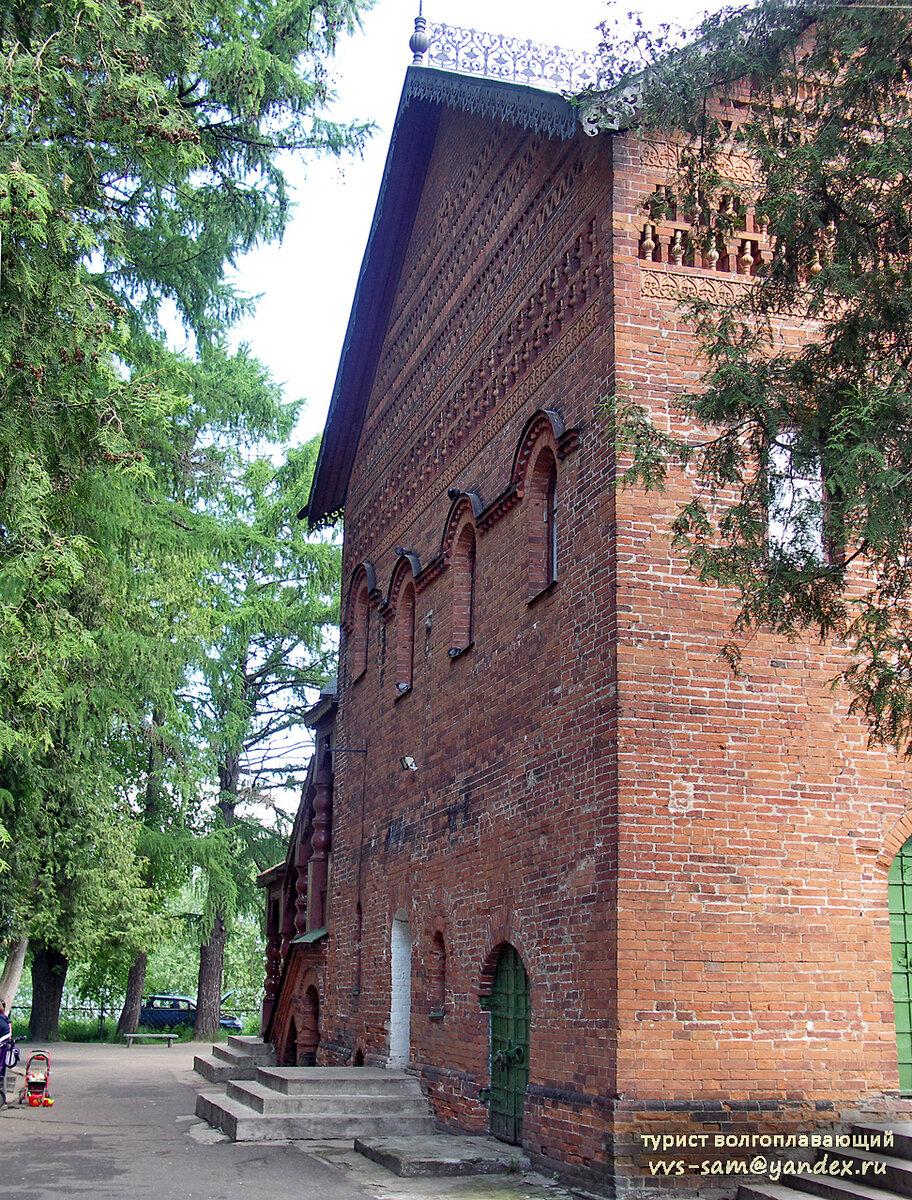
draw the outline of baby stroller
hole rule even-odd
[[[20,1053],[10,1032],[0,1038],[0,1108],[7,1103],[8,1081],[8,1074],[20,1062]]]
[[[29,1055],[26,1065],[25,1076],[25,1085],[21,1091],[19,1097],[19,1104],[26,1103],[31,1106],[51,1106],[53,1102],[48,1091],[50,1072],[50,1064],[49,1055],[45,1052],[38,1051]]]

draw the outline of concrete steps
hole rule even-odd
[[[210,1083],[224,1083],[230,1080],[254,1080],[259,1067],[275,1066],[276,1054],[272,1046],[256,1037],[244,1035],[234,1035],[229,1037],[227,1045],[213,1045],[211,1054],[194,1056],[194,1070]]]
[[[854,1124],[848,1132],[858,1138],[891,1130],[894,1135],[892,1147],[866,1150],[860,1147],[818,1149],[814,1163],[839,1164],[836,1173],[808,1173],[782,1175],[778,1182],[741,1184],[738,1191],[738,1200],[799,1200],[800,1196],[816,1196],[826,1200],[909,1200],[912,1196],[912,1122],[897,1122],[892,1125]]]
[[[355,1138],[354,1150],[401,1177],[446,1177],[470,1175],[506,1174],[530,1169],[531,1163],[520,1147],[509,1146],[484,1136],[462,1136],[444,1133],[430,1136],[397,1136],[390,1138]]]
[[[328,1139],[430,1134],[434,1132],[434,1120],[416,1077],[400,1072],[374,1068],[260,1067],[253,1080],[230,1080],[226,1094],[203,1092],[198,1096],[196,1114],[237,1141],[267,1141],[293,1139]]]

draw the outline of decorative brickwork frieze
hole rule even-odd
[[[405,464],[396,471],[396,480],[401,480],[403,491],[394,497],[388,494],[393,489],[383,489],[383,497],[364,505],[365,517],[356,517],[359,537],[383,550],[397,542],[417,516],[437,501],[437,494],[431,484],[439,480],[456,478],[477,455],[480,447],[493,438],[543,387],[560,366],[600,326],[601,314],[597,305],[593,305],[561,338],[519,382],[486,422],[474,432],[468,441],[460,442],[455,429],[433,451],[422,469],[418,470],[419,447],[415,448],[409,461],[416,460],[415,468],[419,473],[409,479]],[[391,530],[388,523],[393,518],[398,518]],[[460,425],[459,433],[465,437],[466,428]]]
[[[732,280],[722,280],[693,272],[648,268],[642,272],[640,283],[641,293],[644,298],[663,300],[677,305],[686,300],[705,300],[720,304],[734,303],[738,298],[739,290],[748,285],[748,281]]]
[[[597,174],[587,170],[590,158],[576,145],[559,150],[559,167],[543,176],[534,169],[547,142],[528,136],[487,164],[494,174],[489,187],[469,187],[456,213],[472,236],[423,241],[405,271],[388,340],[377,374],[358,467],[352,480],[348,510],[355,510],[371,543],[395,541],[400,531],[396,520],[436,481],[459,470],[458,457],[479,430],[501,427],[525,401],[529,382],[540,383],[600,318],[593,311],[605,275],[597,233],[599,194]],[[464,169],[473,180],[479,163],[473,154]],[[449,312],[444,327],[431,319],[443,307]],[[444,190],[438,203],[447,206],[458,188]],[[372,491],[366,507],[360,501],[365,487]]]

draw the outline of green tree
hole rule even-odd
[[[680,146],[680,171],[670,182],[679,210],[691,215],[691,237],[698,250],[730,237],[747,205],[767,224],[772,251],[755,280],[730,305],[688,305],[706,368],[699,388],[681,397],[681,409],[709,431],[703,440],[671,438],[654,428],[647,412],[622,394],[613,401],[620,445],[635,457],[626,479],[661,487],[671,464],[690,464],[697,489],[673,520],[675,539],[700,577],[739,590],[741,604],[727,656],[736,664],[741,636],[763,626],[792,637],[808,633],[849,643],[843,677],[874,738],[912,752],[912,188],[912,25],[907,7],[891,1],[874,5],[831,5],[788,0],[765,0],[709,18],[683,46],[666,29],[653,39],[640,27],[629,46],[616,44],[606,66],[611,85],[605,94],[587,98],[595,123],[636,125],[645,136],[671,136]],[[776,321],[805,319],[813,333],[799,346],[782,345]],[[738,155],[753,161],[756,174],[751,187],[736,179],[731,165]]]
[[[277,857],[275,840],[255,822],[238,820],[238,804],[267,795],[273,787],[301,786],[293,771],[303,766],[299,744],[304,713],[334,669],[336,648],[330,633],[337,621],[342,549],[333,537],[310,537],[296,515],[306,500],[318,450],[318,439],[292,451],[279,468],[266,458],[247,463],[233,488],[226,491],[222,515],[224,568],[212,580],[211,606],[218,624],[217,637],[199,663],[201,733],[210,746],[217,783],[215,791],[216,826],[242,848],[231,874],[211,870],[203,919],[207,937],[201,948],[195,1037],[205,1040],[217,1030],[224,950],[233,912],[250,905],[254,866],[262,869]]]
[[[26,921],[30,933],[32,962],[32,1009],[30,1025],[33,1038],[55,1041],[61,994],[70,962],[90,958],[105,941],[135,947],[148,939],[153,918],[141,878],[136,849],[137,828],[125,820],[114,772],[102,769],[98,758],[61,745],[57,753],[29,766],[28,780],[14,780],[0,774],[0,784],[14,784],[16,803],[4,815],[13,836],[9,851],[14,869],[3,877],[2,894],[4,913],[15,914],[16,923]],[[13,795],[3,789],[0,801]]]
[[[0,603],[0,748],[49,746],[47,714],[62,703],[72,664],[97,652],[97,641],[68,600],[105,562],[79,522],[82,480],[124,474],[140,485],[152,478],[145,445],[149,433],[181,402],[189,368],[161,352],[162,320],[172,310],[191,332],[198,350],[197,383],[207,374],[212,387],[225,366],[221,332],[246,307],[226,275],[238,254],[283,232],[288,206],[278,155],[287,151],[342,151],[359,146],[365,129],[331,124],[319,112],[328,97],[325,60],[358,16],[352,0],[271,0],[240,6],[218,0],[62,1],[8,5],[0,13],[0,50],[5,65],[0,110]]]
[[[279,154],[289,151],[340,153],[360,146],[366,128],[334,126],[320,115],[328,96],[325,60],[358,16],[350,0],[271,0],[239,7],[216,0],[65,1],[6,6],[0,14],[4,77],[0,95],[0,710],[0,801],[24,870],[10,888],[10,936],[32,929],[40,948],[64,958],[95,951],[73,923],[54,922],[50,898],[106,821],[119,827],[132,817],[142,826],[119,861],[128,891],[140,863],[144,910],[192,858],[185,846],[195,829],[186,804],[193,748],[184,679],[206,636],[205,597],[216,540],[206,502],[223,488],[241,448],[287,431],[287,415],[259,363],[225,349],[224,330],[246,306],[227,276],[238,255],[261,240],[280,236],[289,212]],[[140,940],[122,935],[99,886],[82,891],[80,916],[140,960]],[[191,336],[192,351],[183,356],[166,348],[163,332],[173,313]],[[39,828],[28,820],[36,805],[74,829]],[[105,780],[102,798],[93,793],[93,778]]]

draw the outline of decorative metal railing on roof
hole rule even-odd
[[[416,46],[416,62],[460,74],[476,75],[563,93],[577,93],[600,84],[601,61],[598,54],[567,49],[489,33],[432,23],[426,29],[427,49],[420,58]]]

